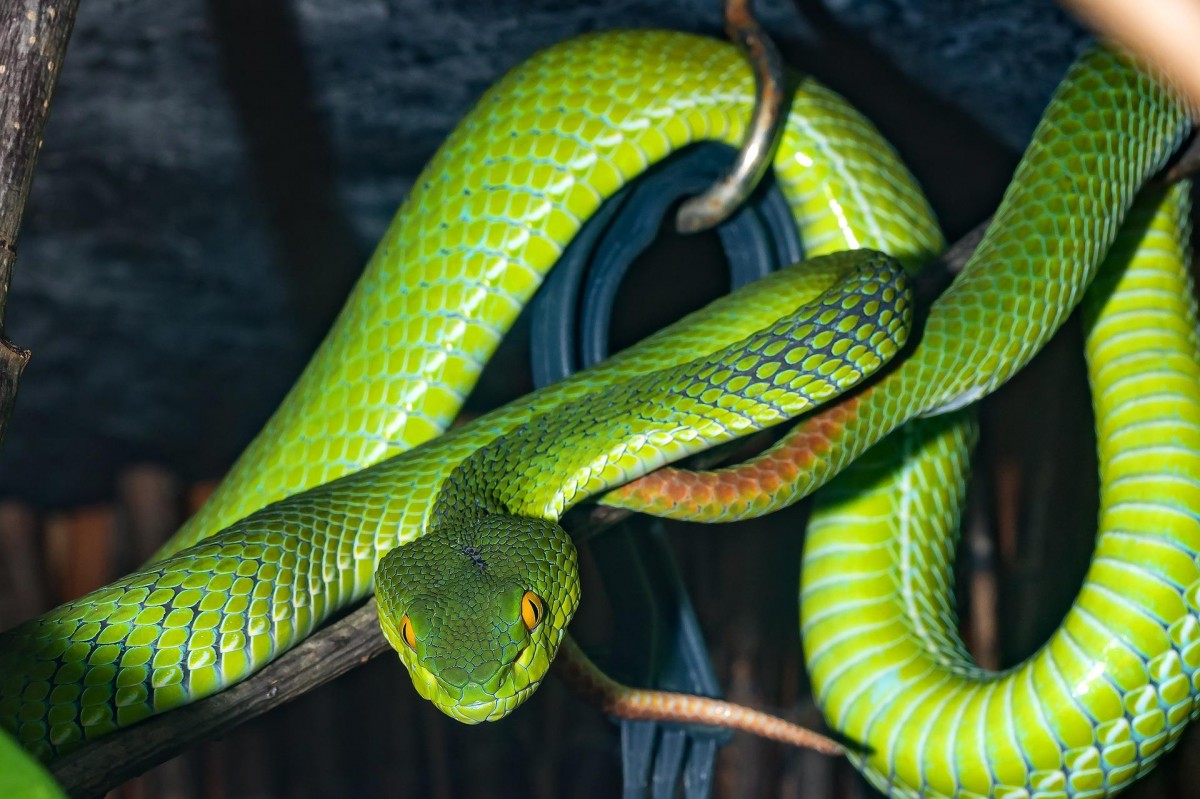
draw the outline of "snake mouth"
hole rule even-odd
[[[508,713],[503,710],[503,704],[498,698],[494,697],[489,699],[482,699],[469,702],[457,702],[440,706],[444,713],[461,722],[473,725],[501,718]]]
[[[450,684],[434,673],[428,672],[431,690],[427,696],[445,714],[463,723],[474,725],[504,718],[533,694],[540,680],[523,681],[515,678],[515,671],[524,664],[519,657],[500,669],[495,678],[485,684],[473,683],[457,686]]]
[[[481,700],[469,703],[458,705],[462,712],[473,718],[477,718],[481,714],[477,711],[488,711],[495,706],[497,700],[493,699],[489,700]]]

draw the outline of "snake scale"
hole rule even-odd
[[[852,757],[874,783],[896,795],[1098,796],[1126,785],[1175,740],[1195,701],[1197,551],[1195,322],[1180,242],[1186,213],[1181,190],[1153,197],[1122,226],[1137,192],[1188,132],[1186,114],[1157,83],[1108,50],[1094,49],[1075,66],[1051,105],[982,246],[950,289],[935,302],[896,365],[847,399],[812,410],[865,380],[902,348],[911,316],[905,275],[942,249],[942,237],[916,184],[878,133],[838,97],[809,79],[799,80],[773,167],[812,260],[751,285],[592,369],[453,430],[445,430],[496,344],[562,249],[606,197],[673,151],[703,138],[738,143],[754,96],[749,70],[730,46],[684,34],[642,31],[590,35],[553,47],[513,71],[484,96],[433,158],[389,229],[326,341],[275,415],[206,505],[145,569],[0,636],[0,722],[43,758],[235,683],[296,643],[335,611],[377,589],[383,628],[423,695],[465,722],[501,717],[527,697],[547,669],[578,600],[573,545],[555,522],[566,508],[714,443],[805,414],[777,446],[746,466],[693,475],[662,470],[603,500],[669,515],[740,519],[792,502],[843,470],[814,514],[803,571],[803,631],[814,687],[832,727],[863,748]],[[1028,663],[1001,676],[976,671],[956,637],[948,589],[953,538],[973,427],[964,406],[996,387],[1027,362],[1081,299],[1118,234],[1130,265],[1092,290],[1089,342],[1105,484],[1101,544],[1079,601],[1055,638]],[[1140,481],[1164,483],[1159,500],[1131,498]]]

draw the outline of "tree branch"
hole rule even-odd
[[[209,698],[147,720],[135,726],[95,741],[52,763],[50,769],[59,783],[73,797],[100,797],[110,789],[199,742],[216,738],[237,726],[330,681],[387,650],[388,646],[378,625],[375,599],[371,599],[353,612],[321,630],[248,679]]]
[[[4,312],[16,255],[16,245],[53,92],[71,32],[78,0],[10,0],[0,10],[0,441],[3,437],[14,405],[21,374],[31,353],[10,343],[3,335]],[[0,730],[0,761],[4,761],[0,788],[32,796],[52,798],[60,794],[33,760]]]
[[[14,403],[20,378],[30,353],[3,338],[4,310],[16,255],[16,243],[54,90],[72,28],[78,0],[26,0],[7,2],[0,14],[0,440],[3,436]]]

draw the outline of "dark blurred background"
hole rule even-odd
[[[421,2],[417,0],[87,0],[80,8],[38,166],[7,311],[9,338],[34,351],[0,458],[0,629],[101,584],[137,565],[198,504],[264,420],[299,371],[420,168],[472,101],[505,70],[546,45],[586,30],[654,26],[721,34],[717,0]],[[758,0],[757,10],[791,64],[837,88],[876,122],[924,184],[952,241],[991,212],[1049,94],[1087,36],[1047,0]],[[122,787],[120,797],[613,796],[621,786],[616,728],[553,682],[506,722],[471,729],[449,721],[417,698],[398,662],[388,656]],[[1011,665],[1032,651],[1058,623],[1082,577],[1095,524],[1095,465],[1079,333],[1073,324],[1032,366],[988,402],[961,572],[964,625],[973,649],[986,665]],[[818,724],[803,677],[795,602],[804,507],[755,522],[718,527],[670,526],[726,695]],[[738,736],[718,757],[719,796],[872,797],[847,765]],[[720,291],[719,260],[697,267],[696,246],[666,234],[633,274],[619,310],[626,330],[664,322]],[[527,344],[518,326],[469,404],[478,412],[528,388]],[[1192,734],[1161,768],[1127,795],[1141,798],[1191,795],[1200,745]],[[597,640],[619,640],[624,620],[611,618],[599,589],[589,594],[581,621]],[[683,297],[673,287],[704,286]]]

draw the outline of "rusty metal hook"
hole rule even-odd
[[[684,202],[677,213],[676,226],[681,233],[695,233],[714,227],[732,215],[752,192],[769,167],[777,143],[783,128],[784,78],[782,60],[775,45],[755,19],[750,10],[751,0],[725,0],[726,31],[752,65],[755,82],[755,103],[747,135],[730,170],[706,191]]]

